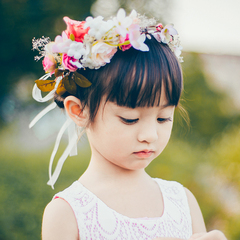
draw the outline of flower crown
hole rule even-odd
[[[40,56],[36,56],[35,59],[38,60],[44,57],[42,62],[45,72],[50,73],[50,77],[54,72],[56,77],[62,76],[62,79],[56,88],[56,80],[43,81],[42,79],[36,81],[38,88],[47,93],[55,88],[58,95],[61,95],[67,91],[73,94],[76,94],[77,84],[81,87],[88,87],[92,84],[86,78],[77,72],[77,69],[86,68],[97,69],[109,62],[118,49],[125,51],[132,47],[141,51],[150,51],[145,42],[146,37],[151,38],[151,34],[157,41],[168,45],[181,62],[183,57],[180,57],[182,47],[180,45],[177,32],[172,25],[166,25],[164,28],[162,24],[154,24],[157,22],[153,19],[148,19],[144,16],[139,15],[134,9],[128,17],[123,9],[119,9],[117,16],[110,19],[104,22],[102,15],[95,18],[87,17],[85,22],[76,21],[66,17],[63,18],[67,26],[67,30],[63,31],[61,36],[58,35],[52,43],[49,38],[43,37],[39,39],[33,39],[33,49],[40,51]]]
[[[158,42],[167,44],[181,62],[183,57],[180,57],[182,47],[180,45],[177,32],[172,25],[163,26],[162,24],[156,24],[155,19],[148,19],[144,16],[139,15],[134,9],[128,17],[124,10],[120,9],[116,16],[105,22],[101,16],[95,18],[89,17],[85,21],[79,22],[66,17],[63,18],[67,26],[67,30],[63,31],[61,36],[57,36],[53,42],[48,38],[33,39],[33,49],[40,51],[40,56],[35,57],[36,60],[43,58],[42,64],[46,74],[36,81],[32,94],[34,99],[39,102],[46,102],[54,97],[55,92],[59,95],[63,95],[66,91],[75,96],[77,89],[77,85],[84,88],[91,86],[92,83],[77,71],[78,69],[85,68],[97,69],[109,62],[118,49],[125,51],[132,47],[141,51],[149,51],[148,46],[144,43],[146,38],[154,37]],[[77,143],[80,137],[76,130],[76,125],[69,116],[61,128],[58,134],[50,160],[49,169],[49,179],[48,184],[53,187],[60,173],[66,158],[77,154]],[[64,152],[59,159],[53,174],[52,172],[53,162],[56,154],[63,134],[68,128],[69,142]],[[50,111],[56,107],[56,103],[52,102],[35,117],[29,125],[30,129],[39,120]],[[55,74],[55,80],[47,80],[54,74]],[[42,98],[41,91],[49,93]],[[80,136],[84,131],[80,128]]]

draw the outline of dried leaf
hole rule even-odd
[[[55,86],[56,82],[53,80],[36,80],[35,83],[36,83],[38,88],[43,92],[49,92],[53,90]]]
[[[56,93],[59,95],[63,95],[66,91],[66,90],[64,86],[62,79],[59,83],[59,84],[57,88]]]
[[[57,77],[62,76],[62,75],[64,71],[63,70],[55,69],[55,77]]]
[[[79,86],[83,88],[86,88],[91,86],[92,84],[88,79],[81,74],[77,72],[75,72],[73,76],[74,78],[75,83]]]
[[[63,83],[64,86],[67,91],[71,94],[76,95],[77,90],[77,86],[73,79],[68,75],[68,76],[66,76],[62,79]]]

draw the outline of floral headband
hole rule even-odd
[[[57,36],[53,42],[48,38],[33,39],[33,50],[39,50],[40,56],[35,56],[35,60],[39,60],[43,58],[42,64],[46,74],[36,81],[33,90],[33,98],[39,102],[46,102],[54,97],[55,92],[59,95],[63,95],[66,91],[75,96],[77,89],[77,85],[84,88],[91,86],[92,83],[76,70],[83,68],[97,69],[107,64],[118,50],[125,51],[132,47],[141,51],[149,51],[148,46],[144,43],[147,38],[153,37],[160,43],[166,43],[181,63],[182,60],[181,53],[182,48],[179,41],[177,32],[171,24],[164,27],[161,23],[156,25],[155,19],[147,19],[145,16],[139,15],[134,9],[128,17],[123,9],[119,9],[117,16],[110,19],[104,22],[102,15],[95,18],[89,17],[83,22],[72,20],[67,17],[63,18],[67,26],[67,29]],[[48,184],[53,187],[59,175],[64,162],[68,156],[77,155],[77,149],[76,145],[79,137],[76,131],[74,122],[69,117],[60,130],[51,156],[49,170],[49,180]],[[66,129],[68,129],[69,137],[69,143],[65,151],[59,160],[53,174],[52,173],[52,164],[62,136]],[[56,107],[56,103],[53,102],[33,119],[29,126],[30,128],[47,113]],[[49,92],[46,96],[42,97],[41,92]],[[55,80],[47,80],[54,74]]]
[[[144,16],[139,15],[134,9],[128,17],[123,9],[119,9],[117,16],[107,21],[104,21],[102,15],[95,18],[87,17],[85,22],[76,21],[66,17],[63,18],[67,26],[67,30],[63,31],[61,36],[58,35],[52,43],[49,38],[43,37],[39,39],[33,39],[33,49],[40,51],[40,56],[36,56],[35,59],[38,60],[44,57],[43,62],[43,67],[46,73],[55,74],[56,77],[63,76],[55,91],[60,95],[67,91],[72,94],[76,94],[76,85],[83,87],[88,87],[92,84],[87,79],[77,72],[77,69],[86,68],[97,69],[110,62],[111,59],[118,49],[125,51],[132,47],[141,51],[150,51],[145,42],[146,37],[151,38],[150,33],[157,41],[168,45],[181,62],[183,57],[180,57],[182,47],[180,45],[177,32],[172,25],[166,25],[164,28],[162,24],[155,24],[155,19],[148,19]],[[37,80],[36,83],[39,89],[45,92],[49,92],[55,88],[56,82],[54,79],[47,82],[43,80]]]

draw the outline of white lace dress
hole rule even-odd
[[[164,204],[164,211],[162,217],[152,218],[130,218],[119,213],[110,208],[95,195],[83,186],[80,182],[76,181],[69,187],[63,191],[56,194],[54,198],[58,197],[62,198],[68,202],[72,208],[78,224],[79,234],[81,240],[142,240],[151,240],[157,237],[172,237],[184,239],[188,239],[192,234],[192,225],[190,211],[186,194],[183,186],[177,182],[158,179],[156,178],[155,180],[158,184],[162,193]]]

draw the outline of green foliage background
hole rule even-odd
[[[230,105],[223,104],[228,97],[209,86],[209,80],[204,71],[204,66],[200,55],[195,53],[184,53],[183,70],[185,82],[182,104],[189,114],[190,126],[183,122],[179,109],[177,109],[172,137],[167,147],[161,155],[147,168],[147,172],[153,177],[159,177],[165,179],[178,181],[191,190],[199,201],[206,223],[208,230],[217,228],[223,231],[229,239],[235,240],[240,239],[240,210],[235,208],[234,199],[239,202],[240,178],[240,115],[237,111],[234,115],[229,114]],[[0,240],[40,239],[42,214],[45,206],[52,198],[54,194],[68,186],[80,176],[87,167],[90,156],[90,151],[88,145],[84,147],[78,157],[72,157],[67,160],[54,190],[47,186],[49,157],[52,150],[52,146],[43,150],[27,151],[21,148],[17,141],[6,141],[9,137],[14,139],[21,129],[15,129],[14,124],[18,121],[17,117],[10,125],[2,120],[3,125],[0,130],[0,231]],[[56,1],[36,0],[32,1],[24,0],[0,0],[0,18],[2,23],[0,48],[1,74],[1,85],[0,92],[1,104],[3,104],[10,91],[21,75],[31,71],[41,77],[42,71],[41,66],[33,61],[34,53],[30,52],[31,46],[31,40],[32,36],[41,37],[43,33],[52,38],[64,29],[64,24],[61,19],[64,15],[77,19],[81,19],[90,14],[90,7],[93,1],[82,1],[72,0],[70,5],[67,0],[60,4]],[[27,101],[24,106],[17,105],[19,111],[25,114],[24,108],[30,106],[30,111],[36,108],[32,101]]]

